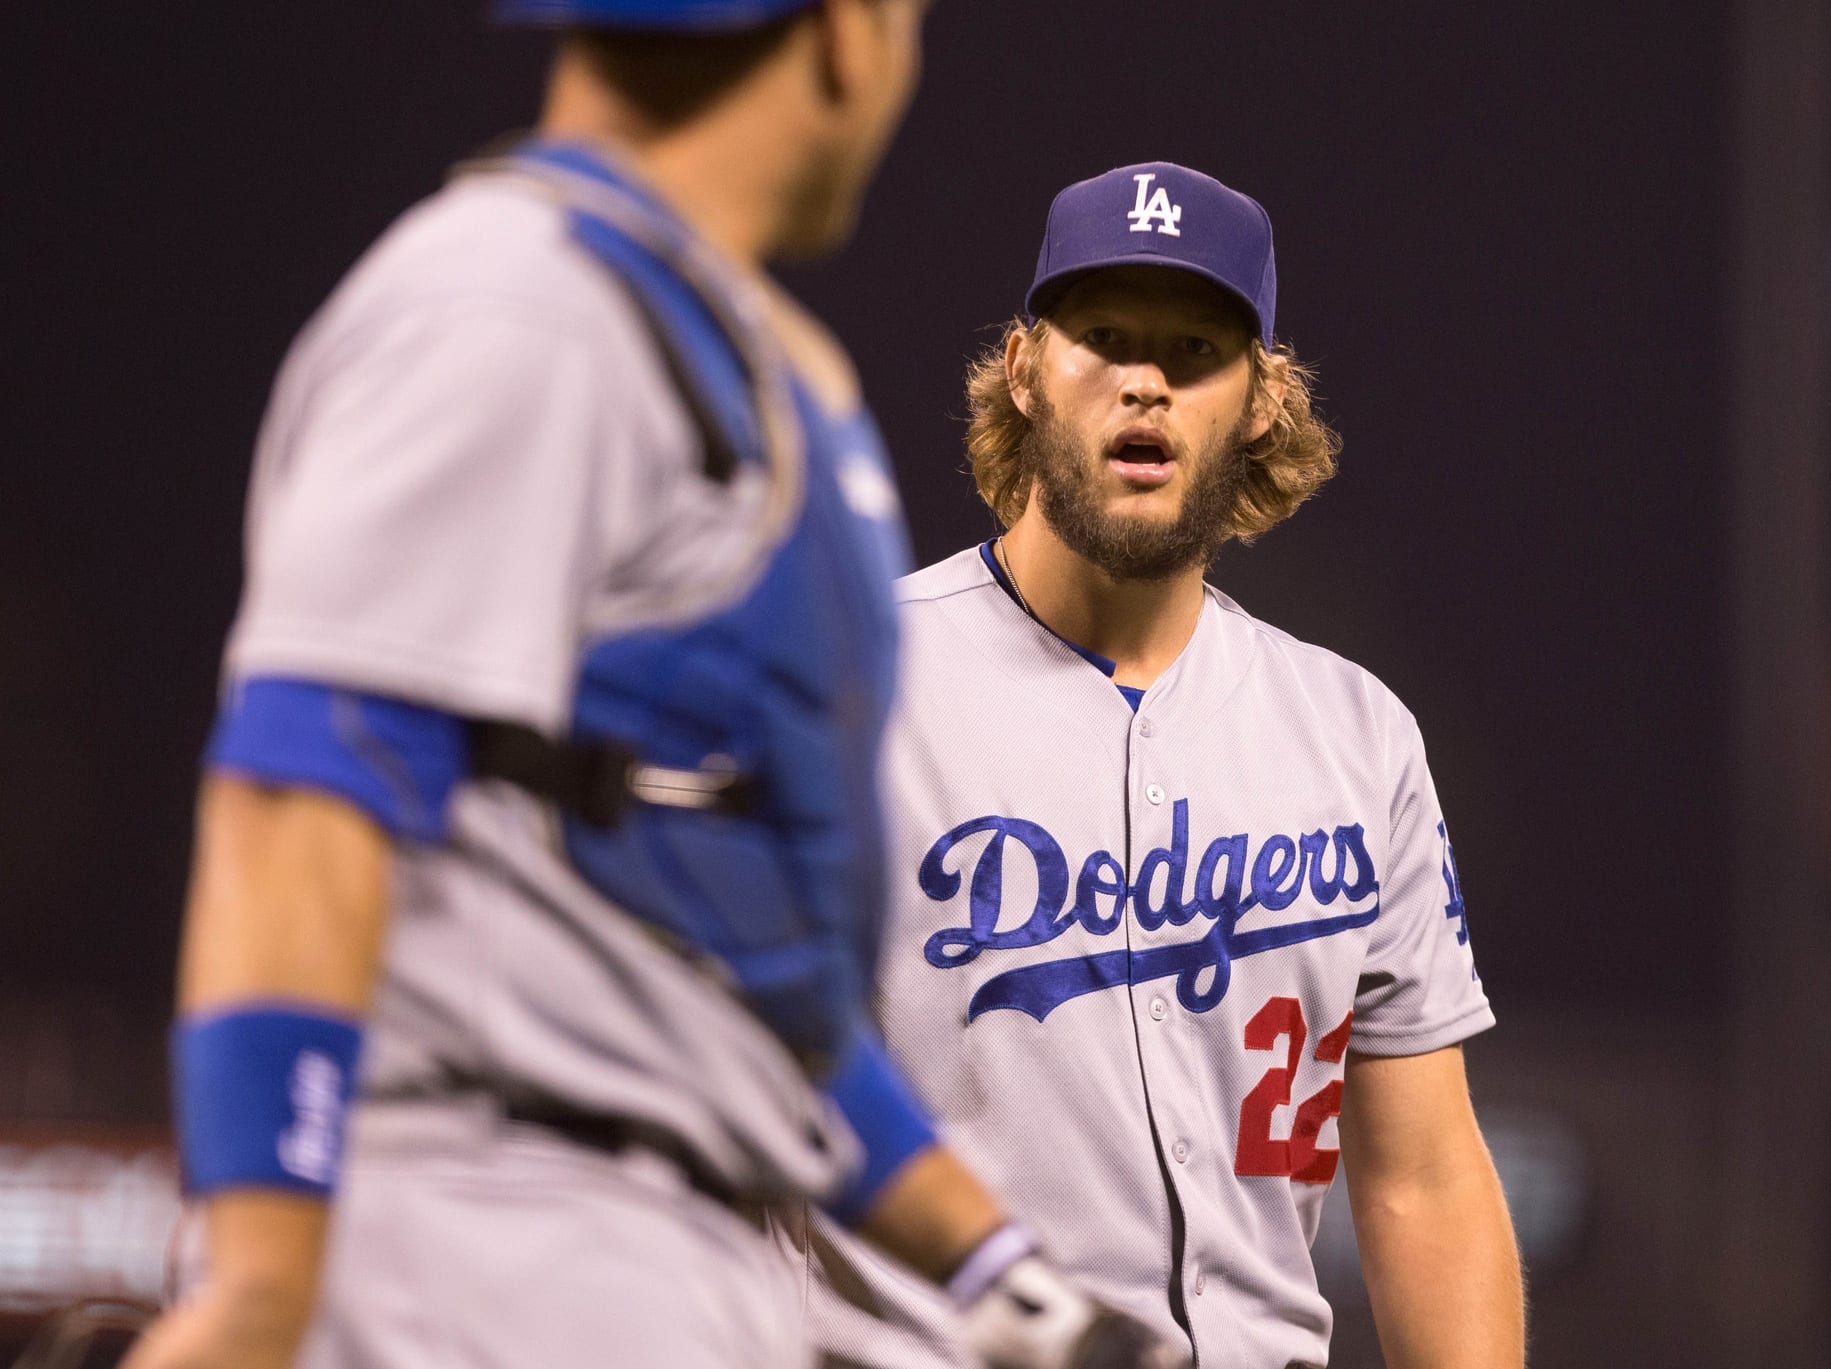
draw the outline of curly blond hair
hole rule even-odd
[[[1242,449],[1249,465],[1221,538],[1250,542],[1289,516],[1335,473],[1340,439],[1312,410],[1312,373],[1282,344],[1269,351],[1256,336],[1250,343],[1251,380],[1248,406],[1273,406],[1268,431]],[[1008,341],[1015,332],[1026,332],[1034,345],[1028,352],[1031,367],[1050,331],[1046,319],[1031,325],[1016,317],[1007,324],[998,341],[970,364],[966,383],[969,417],[966,445],[978,492],[1003,527],[1009,527],[1025,510],[1034,474],[1023,450],[1032,423],[1015,404],[1004,362]],[[1282,398],[1274,398],[1276,386],[1282,386]]]

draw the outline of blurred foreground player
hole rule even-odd
[[[894,490],[844,355],[761,274],[768,257],[820,250],[842,240],[914,84],[924,0],[510,0],[504,19],[565,26],[538,135],[465,173],[394,226],[343,282],[288,356],[262,435],[251,492],[246,595],[228,647],[226,703],[209,751],[174,1037],[181,1149],[207,1246],[188,1296],[139,1347],[133,1368],[787,1366],[806,1361],[798,1291],[762,1231],[772,1205],[810,1195],[935,1279],[955,1273],[1005,1215],[940,1146],[863,1022],[883,898],[875,762],[895,666],[890,583],[904,555]],[[1066,1365],[1103,1344],[1116,1364],[1144,1363],[1149,1339],[1043,1271],[1045,1318],[997,1284],[976,1305],[1020,1365]]]
[[[1475,971],[1455,865],[1414,718],[1365,670],[1258,622],[1203,580],[1223,543],[1257,536],[1287,516],[1333,472],[1335,440],[1312,416],[1304,375],[1273,339],[1275,280],[1270,222],[1259,205],[1202,174],[1160,163],[1121,168],[1066,189],[1053,204],[1026,314],[971,375],[969,447],[978,488],[1006,532],[900,582],[906,672],[886,755],[891,903],[879,972],[883,1027],[892,1052],[965,1159],[997,1185],[1036,1239],[1099,1296],[1193,1345],[1198,1364],[1253,1369],[1324,1364],[1332,1315],[1318,1291],[1309,1251],[1340,1158],[1387,1364],[1396,1369],[1503,1369],[1523,1363],[1520,1271],[1504,1200],[1472,1111],[1458,1043],[1494,1021]],[[868,1364],[922,1365],[912,1341],[945,1342],[945,1311],[860,1251],[851,1300],[817,1303],[818,1336]]]

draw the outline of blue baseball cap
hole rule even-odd
[[[494,19],[506,24],[619,28],[660,32],[736,32],[761,26],[797,10],[809,7],[815,0],[497,0],[493,7]]]
[[[1069,186],[1054,197],[1034,278],[1024,304],[1031,319],[1045,315],[1079,276],[1096,269],[1126,265],[1153,265],[1186,271],[1214,283],[1236,297],[1249,312],[1267,348],[1273,344],[1276,280],[1271,223],[1259,203],[1199,172],[1165,161],[1121,167]]]

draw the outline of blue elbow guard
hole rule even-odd
[[[362,1038],[359,1025],[306,1008],[249,1005],[180,1020],[171,1037],[176,1123],[186,1192],[195,1197],[230,1188],[276,1189],[326,1198],[333,1190],[339,1169],[345,1118],[352,1098]]]
[[[857,1224],[893,1174],[914,1155],[934,1144],[937,1138],[930,1119],[886,1053],[880,1040],[874,1034],[859,1032],[849,1044],[825,1090],[861,1139],[866,1153],[863,1168],[826,1208],[833,1216],[850,1227]]]

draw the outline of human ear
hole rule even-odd
[[[1246,440],[1255,443],[1268,432],[1282,409],[1288,386],[1288,363],[1284,358],[1262,353],[1255,365],[1256,374],[1252,386],[1252,413]]]
[[[1030,418],[1031,378],[1038,359],[1040,340],[1034,336],[1034,330],[1021,327],[1013,327],[1007,335],[1005,342],[1004,368],[1012,403],[1026,419]]]
[[[883,36],[875,27],[883,22],[876,5],[867,0],[823,0],[814,10],[821,27],[821,72],[824,94],[837,105],[852,101],[877,78],[876,51],[883,43]]]

